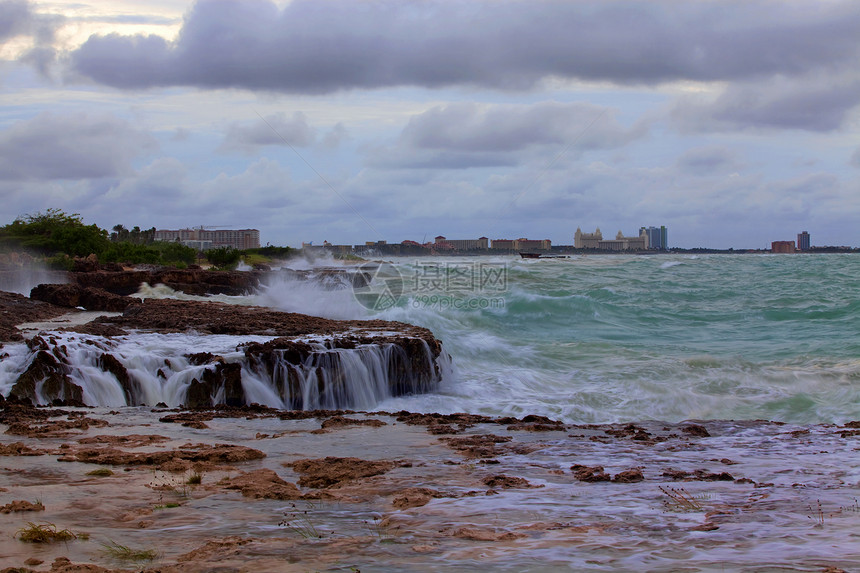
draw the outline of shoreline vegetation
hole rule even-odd
[[[290,258],[296,254],[296,250],[289,247],[268,246],[255,249],[239,250],[222,246],[202,253],[180,243],[154,240],[154,229],[142,230],[135,226],[130,231],[122,225],[115,225],[111,233],[94,225],[85,225],[79,214],[69,214],[57,209],[49,209],[44,213],[23,216],[0,228],[0,266],[26,265],[36,261],[52,269],[69,270],[93,270],[94,264],[129,265],[157,265],[183,269],[208,265],[217,270],[233,270],[243,262],[248,268],[265,267],[275,260]]]
[[[324,252],[336,260],[362,262],[367,257],[394,256],[486,256],[517,255],[519,251],[499,249],[455,250],[436,250],[404,243],[376,243],[363,249],[344,252],[325,246],[308,246],[300,249],[268,245],[260,248],[243,250],[221,247],[202,252],[178,243],[154,241],[155,228],[143,230],[136,226],[129,230],[119,223],[109,232],[94,225],[85,225],[79,214],[68,214],[58,209],[49,209],[45,212],[23,216],[0,228],[0,269],[26,266],[36,263],[45,264],[48,268],[64,270],[93,270],[94,264],[122,266],[157,265],[182,269],[208,266],[216,270],[233,270],[243,264],[243,268],[266,269],[273,264],[298,257],[312,258]],[[768,254],[771,249],[741,249],[685,248],[675,247],[665,250],[616,251],[595,249],[578,249],[568,245],[558,245],[541,252],[550,255],[645,255],[668,254]],[[860,249],[847,246],[814,246],[797,254],[829,254],[860,253]]]

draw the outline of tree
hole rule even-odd
[[[218,268],[225,269],[234,268],[239,261],[241,256],[241,252],[231,247],[220,247],[206,251],[206,257],[209,262]]]
[[[38,213],[17,218],[14,222],[0,229],[0,241],[3,245],[30,250],[48,256],[66,254],[70,256],[86,256],[93,253],[99,256],[109,245],[108,232],[95,225],[85,226],[79,214],[68,214],[58,209],[49,209],[44,213]]]

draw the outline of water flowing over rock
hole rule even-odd
[[[428,330],[403,323],[384,321],[338,321],[260,308],[209,302],[166,300],[137,300],[103,292],[107,306],[120,299],[126,308],[121,316],[102,316],[84,326],[43,333],[30,340],[26,349],[18,348],[14,359],[20,367],[0,373],[0,391],[16,399],[41,404],[129,406],[164,404],[199,408],[217,405],[240,406],[256,403],[275,408],[306,409],[370,408],[388,397],[433,391],[442,378],[450,361],[441,344]],[[60,304],[79,304],[81,295],[99,290],[71,285],[43,285],[33,290]]]

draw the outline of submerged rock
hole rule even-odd
[[[226,479],[220,484],[227,489],[241,491],[243,496],[258,499],[292,500],[299,499],[302,494],[295,484],[287,482],[278,476],[273,470],[264,468],[255,471],[244,473],[234,478]]]
[[[351,457],[347,458],[333,457],[327,457],[323,459],[305,459],[296,461],[289,465],[295,472],[302,475],[298,483],[301,487],[322,488],[335,487],[347,482],[383,474],[398,466],[395,462],[384,460],[372,461]]]

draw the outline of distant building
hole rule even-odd
[[[648,240],[648,244],[646,248],[653,250],[668,250],[667,230],[666,226],[656,227],[653,226],[649,227],[640,227],[640,236],[644,230]]]
[[[253,229],[240,229],[236,230],[226,229],[206,229],[202,227],[192,229],[188,228],[175,230],[155,230],[154,240],[158,241],[179,242],[205,251],[210,248],[229,247],[240,250],[260,248],[260,237],[259,230]]]
[[[520,238],[515,241],[514,249],[520,251],[547,251],[551,250],[551,242],[549,239],[537,240],[532,240],[525,238]]]
[[[344,244],[337,245],[326,242],[324,242],[324,247],[326,250],[335,254],[344,255],[351,254],[353,250],[352,245]]]
[[[598,227],[594,233],[583,233],[580,228],[577,228],[574,238],[574,247],[578,249],[599,249],[599,242],[603,240],[602,233]]]
[[[639,251],[648,249],[650,244],[648,230],[643,226],[637,236],[624,236],[620,229],[614,239],[604,239],[601,231],[598,227],[594,233],[584,233],[578,227],[574,236],[574,248],[579,249],[588,249],[612,251]],[[660,238],[660,230],[652,227],[655,231],[655,237]]]
[[[493,239],[491,249],[501,250],[528,251],[551,251],[551,240],[547,239],[539,240],[533,240],[526,238],[520,238],[515,240],[503,239]]]
[[[401,252],[401,244],[397,243],[392,244],[388,244],[386,240],[380,240],[378,241],[368,241],[363,245],[354,245],[353,250],[356,254],[363,255],[371,255],[375,254],[384,255],[399,255]]]
[[[774,253],[792,253],[796,252],[795,241],[773,241],[771,251]]]
[[[516,241],[507,239],[493,239],[491,245],[491,249],[504,250],[514,250]]]
[[[797,249],[801,251],[806,251],[810,250],[810,236],[807,231],[803,231],[797,235]]]
[[[442,235],[435,237],[435,244],[440,248],[461,251],[484,250],[489,249],[489,239],[486,237],[481,237],[477,239],[449,240]]]

